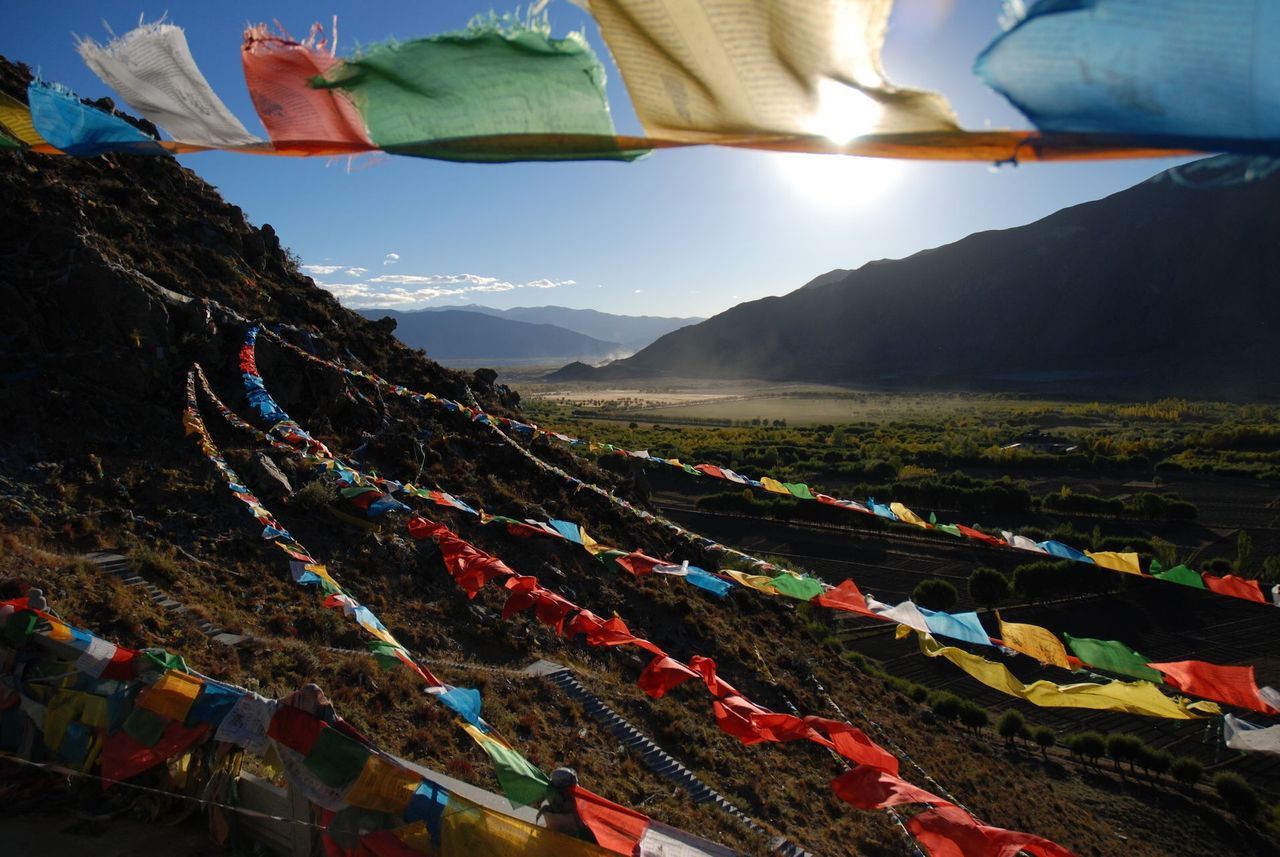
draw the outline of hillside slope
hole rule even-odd
[[[343,716],[382,747],[488,788],[497,787],[491,765],[405,670],[385,672],[361,649],[363,637],[310,590],[293,584],[287,564],[183,430],[185,374],[197,360],[229,406],[247,414],[239,352],[249,325],[257,321],[304,351],[354,364],[416,389],[480,404],[497,414],[517,414],[518,400],[482,372],[470,377],[444,369],[398,343],[384,326],[349,312],[300,273],[270,226],[255,227],[199,177],[170,158],[107,156],[85,159],[0,153],[0,299],[6,309],[0,369],[0,597],[15,597],[38,585],[62,617],[129,647],[163,646],[206,674],[280,695],[313,680],[324,687]],[[495,585],[468,600],[428,542],[419,548],[396,529],[372,530],[329,515],[318,475],[285,454],[271,453],[297,491],[275,493],[254,460],[255,447],[209,412],[205,416],[227,459],[284,525],[444,681],[482,691],[485,718],[539,767],[573,766],[587,787],[657,818],[762,855],[768,845],[733,819],[661,780],[558,690],[517,671],[539,657],[570,666],[588,687],[758,821],[821,854],[907,855],[911,851],[886,813],[857,811],[835,797],[828,784],[843,768],[815,744],[746,746],[716,727],[705,695],[686,687],[653,701],[634,685],[645,661],[627,652],[586,647],[524,614],[503,620],[504,593]],[[424,506],[423,512],[601,616],[624,615],[633,630],[681,657],[712,656],[725,680],[770,709],[872,722],[912,756],[903,775],[923,785],[926,770],[988,823],[1034,831],[1082,854],[1115,854],[1118,835],[1128,855],[1263,854],[1262,836],[1179,792],[1075,774],[1000,750],[989,735],[973,738],[839,657],[825,626],[787,601],[738,587],[722,600],[657,574],[644,578],[612,573],[575,544],[518,536],[459,513]],[[581,522],[599,541],[715,570],[721,556],[625,517],[604,498],[554,480],[464,414],[422,408],[302,359],[264,335],[255,363],[281,406],[334,451],[386,476],[454,492],[475,506],[516,519],[558,517]],[[76,557],[105,547],[129,554],[135,572],[191,611],[175,615]],[[631,480],[543,442],[536,454],[621,496],[637,496]],[[198,618],[259,639],[251,647],[216,647],[200,632]],[[27,71],[0,62],[0,89],[21,98]],[[195,300],[175,304],[164,289]]]
[[[1069,208],[1023,227],[982,233],[901,260],[872,262],[832,282],[825,276],[790,294],[741,304],[698,325],[675,331],[630,358],[593,371],[574,370],[559,376],[601,379],[660,376],[830,381],[892,389],[1005,389],[1139,397],[1171,394],[1239,398],[1280,396],[1280,376],[1271,369],[1280,357],[1280,304],[1273,297],[1280,280],[1280,176],[1193,188],[1164,174],[1110,197]]]
[[[410,312],[380,309],[361,310],[362,315],[371,319],[390,317],[396,321],[395,336],[408,347],[425,349],[432,359],[449,363],[459,363],[478,360],[495,362],[540,360],[550,362],[568,359],[593,360],[624,353],[624,346],[619,343],[599,340],[549,323],[532,323],[468,310],[452,309]]]

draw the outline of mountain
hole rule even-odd
[[[566,367],[551,378],[621,379],[660,376],[826,381],[893,389],[963,389],[1127,396],[1177,395],[1242,398],[1280,396],[1280,375],[1273,370],[1280,357],[1280,303],[1274,297],[1280,282],[1280,175],[1247,179],[1233,161],[1212,159],[1185,174],[1214,179],[1198,187],[1169,172],[1103,199],[1068,208],[1026,226],[973,234],[957,242],[898,260],[872,262],[839,278],[827,274],[795,292],[738,305],[702,323],[673,332],[629,358],[601,368]]]
[[[553,363],[569,359],[597,360],[631,351],[617,342],[607,342],[550,324],[524,322],[463,309],[443,308],[430,311],[406,312],[380,309],[360,310],[361,314],[370,319],[390,317],[396,321],[395,336],[410,347],[424,349],[436,360],[448,365],[488,362],[495,364],[529,362]]]
[[[643,348],[665,334],[703,320],[699,317],[626,316],[585,309],[573,309],[559,306],[519,307],[504,310],[474,305],[431,308],[425,311],[467,310],[523,322],[555,325],[596,339],[618,343],[632,350]]]

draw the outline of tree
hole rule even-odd
[[[1032,737],[1036,744],[1040,747],[1043,759],[1047,760],[1047,750],[1057,743],[1056,733],[1050,727],[1037,727],[1032,732]]]
[[[1095,731],[1074,734],[1068,737],[1066,744],[1071,751],[1087,760],[1096,767],[1097,761],[1106,751],[1106,739],[1102,734]]]
[[[1011,709],[1005,711],[1001,716],[997,724],[997,733],[1004,738],[1007,745],[1013,745],[1016,738],[1024,734],[1026,728],[1025,719],[1021,713],[1016,710]]]
[[[1149,761],[1149,767],[1152,772],[1157,775],[1164,775],[1168,773],[1173,763],[1173,755],[1167,751],[1162,750],[1153,753]]]
[[[982,707],[968,700],[962,700],[959,715],[960,722],[965,726],[979,733],[989,725],[990,721],[987,711]]]
[[[1280,582],[1280,556],[1269,556],[1264,559],[1259,579],[1266,582],[1273,583]]]
[[[977,567],[970,575],[968,579],[968,592],[973,601],[978,605],[990,608],[999,607],[1007,601],[1011,594],[1011,590],[1009,582],[1005,575],[995,569],[987,567]]]
[[[923,581],[914,588],[911,599],[918,605],[930,610],[945,611],[954,606],[958,600],[958,593],[954,585],[947,581],[939,578],[931,578]]]
[[[1220,772],[1213,779],[1213,786],[1230,811],[1241,818],[1251,818],[1261,809],[1262,803],[1255,790],[1244,779],[1234,772]]]
[[[1235,563],[1235,570],[1238,572],[1245,570],[1251,562],[1253,550],[1252,540],[1247,531],[1241,529],[1238,534],[1237,545],[1237,555]]]
[[[1193,757],[1183,756],[1176,759],[1170,767],[1170,773],[1180,783],[1186,786],[1191,786],[1199,782],[1203,774],[1203,765]]]
[[[938,692],[930,696],[929,703],[932,710],[939,718],[952,723],[961,715],[962,700],[954,694],[947,692]]]
[[[1108,736],[1106,740],[1106,754],[1115,762],[1116,771],[1123,775],[1123,771],[1120,766],[1122,762],[1129,762],[1131,773],[1133,769],[1133,764],[1143,745],[1140,740],[1130,735],[1116,733]]]

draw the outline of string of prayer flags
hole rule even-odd
[[[1148,658],[1121,643],[1114,641],[1075,637],[1064,633],[1063,636],[1071,650],[1082,662],[1092,667],[1114,673],[1159,684],[1164,682],[1163,674],[1147,666]]]
[[[1092,565],[1094,561],[1083,552],[1057,542],[1038,542],[1005,530],[1003,539],[992,536],[977,528],[959,524],[943,525],[930,522],[925,527],[944,531],[990,547],[1010,547],[1040,554],[1050,554]],[[420,404],[429,404],[465,414],[473,421],[478,421],[483,412],[430,394],[416,393],[388,382],[364,370],[351,369],[337,362],[313,355],[268,330],[274,341],[303,359],[323,365],[332,370],[373,383],[386,390]],[[498,435],[503,438],[517,451],[543,470],[596,493],[611,503],[645,521],[659,524],[683,538],[689,538],[688,531],[671,522],[653,515],[542,460],[499,430]],[[871,497],[866,504],[851,500],[840,500],[815,492],[815,501],[866,514],[870,513],[891,521],[897,521],[897,517],[889,506],[877,503]],[[716,477],[717,472],[727,481],[763,488],[763,482],[746,478],[726,468],[702,465],[692,468],[693,475]],[[1106,561],[1123,567],[1114,570],[1142,575],[1138,555],[1131,553],[1111,553]],[[533,436],[553,438],[572,447],[586,445],[586,441],[558,432],[520,424],[529,429]],[[1228,583],[1218,586],[1218,594],[1258,601],[1260,590],[1254,591]],[[773,568],[769,564],[743,553],[708,540],[704,546],[729,551],[751,562],[759,569]],[[617,453],[668,465],[665,459],[618,449]],[[503,425],[513,425],[516,421],[491,418],[485,424],[498,429]],[[1169,581],[1195,585],[1179,577]],[[1280,605],[1280,590],[1273,594]]]
[[[1164,675],[1166,683],[1172,687],[1192,695],[1267,714],[1276,714],[1280,712],[1263,698],[1256,683],[1253,666],[1225,666],[1212,664],[1201,661],[1188,660],[1179,662],[1149,663],[1148,666]]]
[[[929,657],[943,657],[986,686],[1011,696],[1023,699],[1038,707],[1066,707],[1113,711],[1169,719],[1194,719],[1222,714],[1220,708],[1212,702],[1188,702],[1171,698],[1161,693],[1157,686],[1145,681],[1128,682],[1114,681],[1103,684],[1084,682],[1061,686],[1044,680],[1025,684],[1010,672],[1006,666],[954,647],[943,646],[927,634],[921,633],[919,639],[921,651]]]

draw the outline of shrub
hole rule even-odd
[[[297,490],[291,498],[291,503],[306,511],[320,511],[329,505],[335,498],[329,486],[322,480],[316,479],[307,483]]]
[[[1148,761],[1148,767],[1150,771],[1157,775],[1163,775],[1168,773],[1173,763],[1173,755],[1167,751],[1162,750],[1154,752]]]
[[[918,605],[927,609],[943,611],[948,610],[958,602],[958,593],[954,585],[947,581],[939,578],[931,578],[923,581],[914,588],[911,599]]]
[[[929,693],[928,688],[922,685],[916,684],[910,688],[909,695],[912,700],[918,703],[923,703],[927,701],[929,697]]]
[[[960,715],[962,704],[961,699],[953,693],[944,692],[936,692],[929,697],[929,703],[932,710],[938,717],[949,722],[955,721]]]
[[[990,722],[989,715],[984,708],[968,700],[962,700],[959,713],[960,722],[965,726],[972,729],[976,732],[986,728]]]
[[[1010,709],[1005,711],[1001,716],[997,724],[997,733],[1004,738],[1007,744],[1013,744],[1015,739],[1024,734],[1026,728],[1025,719],[1019,711]]]
[[[1121,733],[1109,735],[1106,740],[1106,755],[1114,761],[1117,771],[1123,773],[1120,766],[1122,762],[1129,762],[1131,772],[1135,762],[1145,746],[1141,740],[1133,736]]]
[[[1065,744],[1071,752],[1096,765],[1099,758],[1105,753],[1107,748],[1106,739],[1102,734],[1095,731],[1073,734],[1066,739]]]
[[[1047,750],[1057,743],[1056,733],[1050,728],[1046,727],[1037,727],[1032,732],[1032,738],[1042,751],[1042,757],[1047,759]]]
[[[1180,783],[1190,786],[1199,782],[1203,774],[1203,765],[1193,757],[1183,756],[1174,760],[1170,768],[1171,775]]]
[[[968,592],[973,601],[978,605],[990,608],[998,607],[1007,601],[1011,594],[1011,588],[1008,580],[1002,573],[995,569],[987,567],[977,567],[970,575],[968,579]]]
[[[1244,818],[1249,818],[1255,815],[1261,809],[1262,803],[1255,790],[1240,776],[1233,772],[1221,772],[1213,778],[1213,786],[1230,811],[1234,814]]]

